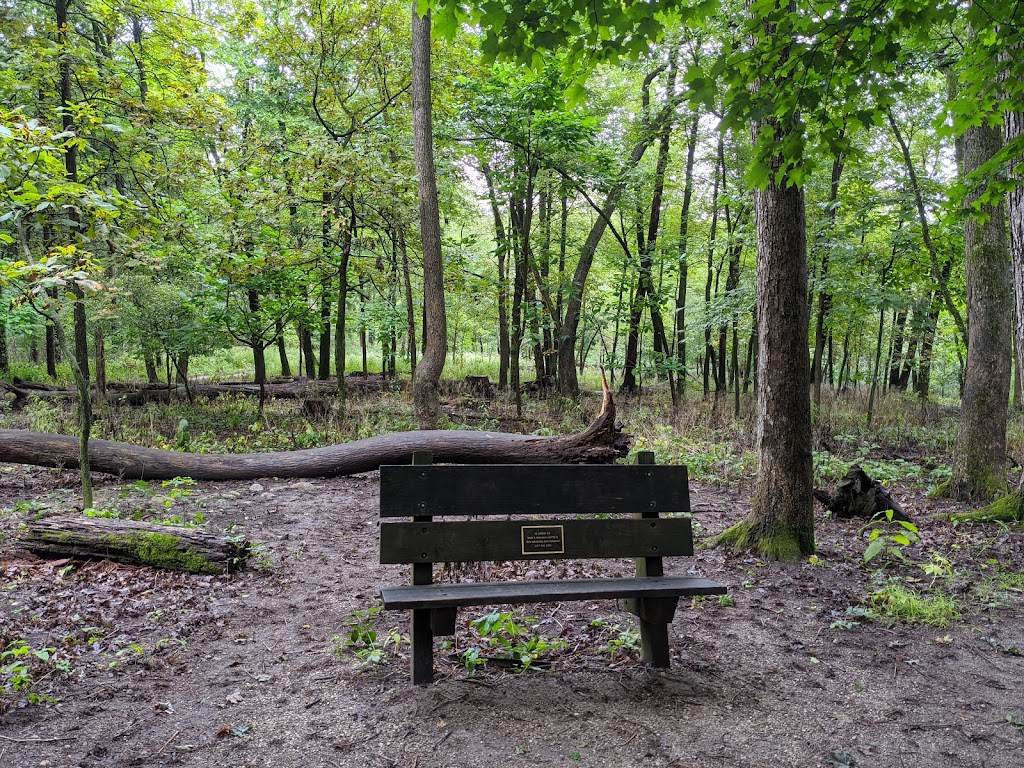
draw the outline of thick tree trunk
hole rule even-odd
[[[415,451],[433,451],[435,462],[458,463],[609,463],[628,452],[629,439],[615,423],[615,408],[610,392],[606,389],[601,413],[585,431],[570,436],[548,437],[492,432],[446,430],[429,430],[381,435],[341,445],[279,453],[210,455],[164,451],[104,440],[93,440],[90,445],[91,469],[129,479],[154,480],[188,476],[197,480],[240,480],[267,477],[328,477],[373,471],[383,464],[407,464]],[[0,461],[70,469],[79,466],[76,438],[18,430],[0,430]]]
[[[797,186],[781,187],[772,182],[765,190],[756,193],[758,259],[757,264],[758,365],[757,370],[759,467],[752,503],[751,526],[760,540],[759,549],[769,556],[791,560],[814,552],[810,399],[810,362],[807,342],[809,326],[807,294],[806,228],[803,190]]]
[[[741,548],[752,548],[769,558],[794,561],[814,553],[814,534],[811,409],[810,402],[809,308],[808,304],[805,205],[802,187],[781,173],[786,161],[780,153],[768,159],[768,182],[764,189],[755,191],[757,247],[757,317],[758,339],[757,380],[757,441],[759,460],[750,516],[716,537],[714,543],[730,543]],[[773,119],[753,126],[754,145],[766,139],[781,147],[798,116],[790,114],[787,125]],[[766,24],[765,35],[773,35],[775,31]]]
[[[431,18],[429,12],[423,18],[418,13],[418,2],[412,4],[412,89],[414,149],[418,186],[419,208],[423,258],[424,326],[424,352],[413,381],[413,399],[417,419],[423,428],[435,427],[441,415],[438,388],[444,365],[447,345],[447,327],[439,211],[433,150],[431,83]]]
[[[984,224],[973,214],[965,223],[966,271],[968,299],[968,343],[967,364],[959,427],[950,482],[950,496],[961,501],[987,501],[1006,492],[1006,434],[1009,393],[1011,341],[1008,319],[1012,314],[1013,306],[1004,206],[983,204]],[[969,174],[995,155],[1002,145],[1001,131],[982,125],[966,131],[964,146],[964,171]]]
[[[104,559],[203,574],[220,574],[234,572],[244,567],[250,544],[185,527],[158,525],[135,521],[71,516],[48,515],[37,519],[28,518],[18,527],[17,542],[37,555],[94,559]]]
[[[1008,194],[1007,205],[1009,224],[1009,239],[1012,268],[1012,279],[1014,295],[1015,321],[1014,335],[1017,363],[1018,392],[1021,391],[1023,381],[1021,365],[1024,364],[1024,179],[1020,173],[1013,176],[1016,184]],[[1006,113],[1004,127],[1004,138],[1007,143],[1020,139],[1024,134],[1024,111]],[[1021,483],[1024,485],[1024,475]]]

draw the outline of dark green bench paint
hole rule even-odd
[[[662,515],[690,512],[687,467],[655,465],[652,453],[641,453],[636,465],[591,466],[569,465],[432,465],[430,454],[414,454],[412,465],[381,466],[381,563],[413,565],[411,585],[383,586],[381,593],[385,609],[412,611],[412,682],[425,685],[433,679],[433,636],[454,634],[458,606],[534,603],[608,598],[624,600],[626,609],[639,617],[643,659],[654,666],[669,667],[668,624],[672,621],[680,596],[725,594],[726,586],[696,576],[664,576],[662,557],[693,555],[691,519]],[[433,563],[576,558],[584,559],[636,557],[636,577],[432,584]],[[527,519],[434,521],[433,517],[531,516]],[[608,518],[607,514],[632,514],[630,518]]]

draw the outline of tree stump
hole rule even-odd
[[[24,547],[37,555],[94,559],[105,559],[201,574],[222,574],[241,570],[248,556],[251,545],[246,541],[237,541],[187,527],[159,525],[135,521],[67,515],[47,515],[27,519],[20,524],[16,539]]]
[[[853,465],[839,484],[834,495],[816,488],[814,494],[816,499],[823,504],[836,516],[840,518],[862,517],[871,519],[880,513],[892,511],[892,519],[912,522],[899,503],[876,481],[870,478],[859,465]]]
[[[492,400],[494,396],[494,388],[487,375],[467,375],[464,380],[467,386],[469,394],[483,400]]]

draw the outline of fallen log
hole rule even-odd
[[[497,432],[446,430],[430,430],[386,434],[338,445],[287,452],[219,455],[185,453],[153,449],[113,441],[91,440],[89,446],[91,470],[125,478],[152,480],[188,477],[198,480],[245,480],[266,477],[297,478],[332,477],[376,470],[381,464],[408,464],[414,451],[431,451],[437,463],[608,463],[628,452],[629,438],[615,422],[615,407],[610,391],[605,388],[602,409],[596,420],[582,432],[570,436],[544,437]],[[18,430],[0,430],[0,462],[78,469],[78,441],[75,437]]]
[[[869,477],[859,465],[853,465],[839,484],[834,495],[819,489],[814,490],[815,498],[837,517],[842,518],[862,517],[870,519],[881,513],[892,511],[892,519],[908,522],[912,522],[899,503],[891,496],[887,490],[876,481]]]
[[[229,382],[217,384],[193,383],[187,390],[182,384],[169,387],[165,384],[123,384],[111,383],[108,387],[108,399],[111,403],[134,406],[150,403],[164,403],[188,397],[214,399],[221,395],[260,397],[260,385],[250,382]],[[337,381],[297,378],[293,380],[270,381],[264,385],[264,395],[276,399],[302,399],[334,396],[337,391]],[[30,396],[41,400],[73,402],[77,397],[75,389],[16,379],[10,384],[0,383],[0,397],[7,391],[13,396],[12,409],[19,410],[25,406]],[[346,388],[351,393],[370,393],[382,391],[386,387],[387,381],[379,374],[364,376],[360,373],[346,378]]]
[[[250,547],[248,542],[234,540],[186,527],[158,525],[135,521],[67,515],[46,515],[36,518],[29,518],[20,523],[16,538],[20,545],[39,556],[87,559],[105,559],[201,574],[222,574],[241,570],[248,556]]]

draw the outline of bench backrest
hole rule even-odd
[[[690,512],[687,468],[652,464],[629,465],[390,465],[381,467],[380,498],[382,564],[578,558],[655,558],[693,554],[690,518],[670,515]],[[435,521],[436,517],[490,517],[517,515],[515,520],[479,520]],[[391,522],[393,518],[409,518],[413,521]]]

